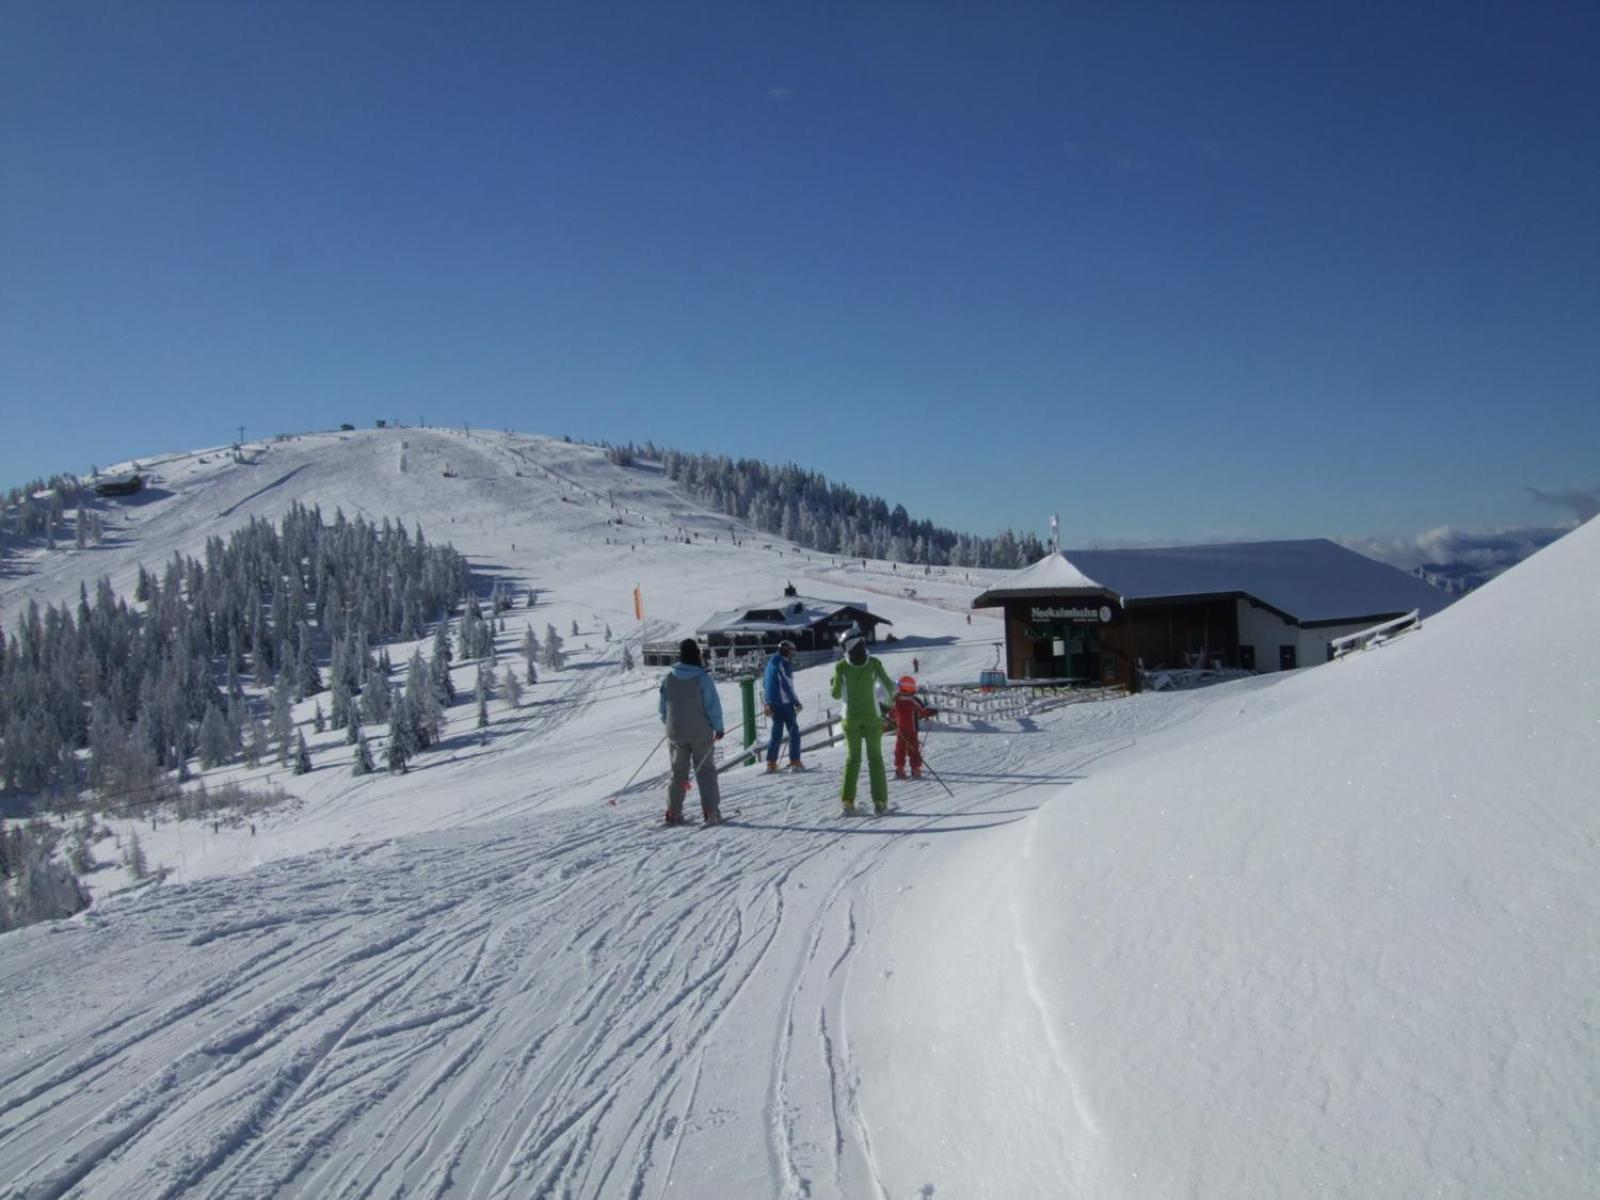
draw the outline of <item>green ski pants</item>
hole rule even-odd
[[[875,723],[869,727],[845,726],[847,753],[842,789],[842,802],[853,806],[860,768],[862,746],[865,742],[869,770],[870,790],[875,809],[886,807],[888,800],[888,787],[882,751],[882,726]]]

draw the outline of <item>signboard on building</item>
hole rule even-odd
[[[1075,607],[1036,607],[1031,608],[1031,618],[1034,622],[1067,621],[1078,623],[1109,623],[1113,618],[1113,611],[1108,605],[1097,608],[1087,606]]]

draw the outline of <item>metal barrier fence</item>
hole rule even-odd
[[[1328,644],[1333,658],[1338,659],[1355,650],[1362,650],[1379,646],[1406,632],[1421,627],[1420,610],[1414,610],[1403,616],[1358,632],[1334,639]]]

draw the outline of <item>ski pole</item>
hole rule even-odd
[[[607,801],[608,805],[615,806],[617,796],[627,789],[666,740],[667,736],[664,732],[662,737],[651,750],[622,787]]]
[[[923,765],[953,800],[955,799],[954,795],[928,760],[924,751],[921,756]]]

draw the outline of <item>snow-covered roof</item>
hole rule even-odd
[[[1451,596],[1408,574],[1325,539],[1131,549],[1073,550],[1054,554],[1010,576],[978,598],[980,607],[1010,598],[1101,586],[1128,601],[1205,595],[1243,593],[1303,623],[1331,622],[1419,610],[1426,618],[1448,605]]]
[[[699,633],[745,631],[750,632],[800,631],[826,620],[847,609],[866,616],[875,623],[893,624],[887,618],[869,614],[867,602],[830,600],[794,595],[786,595],[774,599],[749,604],[737,609],[715,613],[694,632]],[[771,613],[771,617],[757,616]]]
[[[1105,590],[1103,585],[1091,578],[1062,552],[1054,552],[1007,577],[1002,586],[1005,590],[1032,589],[1048,589],[1051,593],[1067,592],[1075,590]]]

